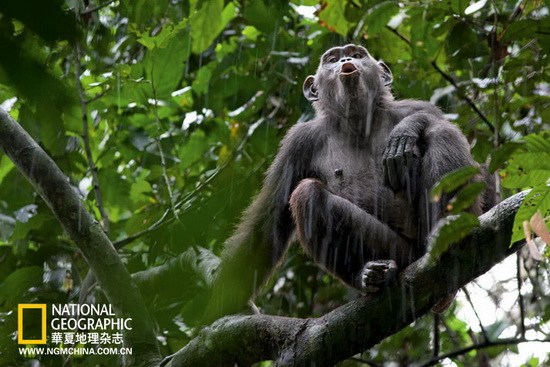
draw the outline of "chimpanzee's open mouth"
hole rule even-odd
[[[341,68],[341,75],[350,75],[356,72],[358,72],[358,70],[353,63],[349,62],[347,62],[343,64]]]

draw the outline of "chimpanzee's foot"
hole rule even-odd
[[[382,287],[388,284],[392,280],[394,279],[397,272],[397,263],[393,260],[377,260],[367,262],[360,273],[360,282],[362,290],[366,292],[376,292]]]

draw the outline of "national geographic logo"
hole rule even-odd
[[[123,344],[123,333],[132,329],[132,318],[117,317],[111,304],[52,304],[48,306],[44,304],[18,304],[18,343],[40,345],[49,343],[54,345]]]
[[[18,304],[18,344],[32,344],[37,345],[42,344],[46,344],[46,338],[47,330],[46,332],[47,319],[46,304]]]

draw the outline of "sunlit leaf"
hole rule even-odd
[[[528,135],[524,138],[525,144],[511,154],[508,167],[503,172],[504,177],[503,184],[504,187],[521,189],[545,183],[550,179],[550,132],[546,131],[539,134]]]
[[[512,244],[525,238],[525,234],[523,228],[523,221],[529,221],[539,210],[543,218],[550,218],[550,186],[543,184],[532,189],[525,198],[514,219],[512,239],[511,240],[511,244]],[[549,230],[550,228],[550,221],[546,220],[546,225]]]

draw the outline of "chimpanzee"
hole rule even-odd
[[[390,90],[393,75],[385,64],[374,59],[364,47],[350,44],[342,47],[334,47],[325,52],[315,75],[306,77],[303,87],[304,96],[313,103],[316,114],[312,120],[292,127],[281,142],[278,152],[266,175],[262,189],[245,213],[234,235],[227,241],[220,268],[215,279],[210,303],[206,312],[206,320],[242,309],[254,292],[265,280],[283,256],[294,233],[304,249],[321,267],[361,292],[375,291],[391,280],[395,274],[425,253],[426,238],[436,221],[441,218],[450,197],[444,197],[436,203],[430,200],[430,189],[443,175],[461,167],[476,165],[470,154],[467,140],[458,128],[446,120],[440,110],[428,102],[413,100],[394,100]],[[481,198],[470,211],[478,215],[493,202],[483,203]]]

